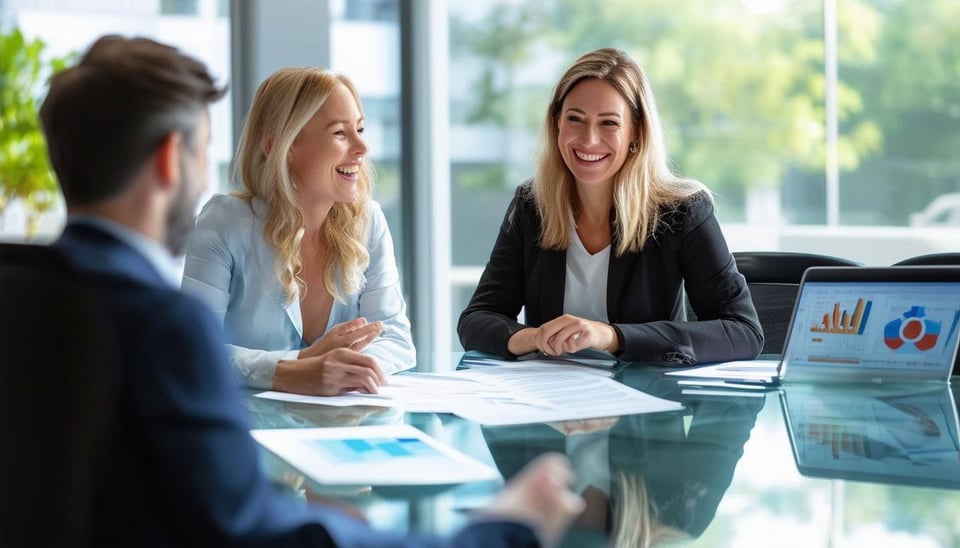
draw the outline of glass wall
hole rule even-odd
[[[960,56],[956,47],[960,38],[960,4],[954,0],[899,1],[883,0],[839,1],[838,22],[849,38],[838,47],[839,78],[849,91],[841,107],[852,111],[839,127],[850,146],[839,151],[842,165],[840,192],[841,223],[856,225],[910,225],[920,227],[943,225],[960,226]]]
[[[110,0],[17,0],[0,2],[0,32],[6,35],[18,28],[28,42],[38,40],[43,43],[41,56],[45,63],[54,58],[68,59],[80,54],[100,35],[112,33],[128,36],[143,36],[173,44],[206,63],[221,83],[230,83],[229,20],[220,0],[158,1],[131,2]],[[227,167],[232,156],[232,116],[229,95],[211,107],[212,139],[210,150],[209,192],[228,190]],[[23,240],[32,214],[20,201],[13,201],[0,214],[0,239]],[[64,220],[63,205],[57,195],[52,208],[36,218],[35,240],[44,240],[58,234]],[[49,72],[48,66],[34,91],[35,97],[42,97]],[[10,176],[10,171],[0,174],[0,178]]]
[[[376,172],[374,197],[382,207],[390,227],[399,268],[403,272],[402,260],[403,238],[400,200],[400,68],[399,8],[397,0],[337,0],[330,2],[331,17],[330,40],[330,68],[348,76],[358,88],[363,104],[365,116],[364,138],[368,146],[368,154]]]
[[[910,254],[955,250],[960,239],[960,131],[960,62],[954,46],[960,37],[960,3],[950,0],[580,0],[477,0],[427,3],[446,14],[442,43],[449,43],[448,70],[431,72],[449,88],[450,282],[414,297],[426,303],[450,291],[449,316],[416,319],[445,327],[456,350],[455,321],[473,291],[514,188],[532,174],[542,120],[552,86],[564,68],[581,53],[604,45],[628,50],[648,72],[667,128],[669,152],[678,173],[703,180],[716,194],[719,217],[731,249],[811,251],[846,256],[871,264],[887,264]],[[409,244],[402,229],[424,221],[401,209],[401,166],[401,94],[400,2],[396,0],[324,0],[329,13],[329,66],[352,77],[361,92],[367,117],[367,141],[378,178],[373,196],[382,204],[393,233],[398,261]],[[205,61],[222,80],[230,81],[228,1],[0,0],[0,23],[46,43],[43,56],[50,58],[82,51],[94,37],[107,32],[149,36],[174,43]],[[233,150],[230,98],[214,106],[211,177],[220,191],[227,191],[226,172]],[[26,217],[23,209],[12,203],[0,218],[0,238],[23,238]],[[40,222],[39,236],[56,234],[63,219],[60,204]],[[289,21],[281,21],[250,40],[270,43]],[[305,58],[327,63],[327,56],[304,46]],[[408,294],[413,280],[403,281]]]

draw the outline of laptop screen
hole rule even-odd
[[[851,268],[810,269],[804,279],[796,303],[784,353],[783,375],[787,381],[830,378],[874,382],[948,379],[956,356],[960,326],[960,268],[921,267],[886,269],[855,267]]]

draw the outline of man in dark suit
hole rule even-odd
[[[256,446],[249,434],[246,413],[225,354],[221,327],[203,305],[178,291],[172,256],[180,253],[191,228],[197,200],[205,185],[210,127],[208,105],[224,95],[203,64],[166,45],[144,39],[112,37],[98,39],[75,66],[54,77],[40,113],[52,163],[67,203],[68,225],[54,246],[63,252],[99,296],[116,345],[118,389],[111,403],[117,422],[108,451],[107,473],[95,502],[95,545],[281,545],[344,546],[441,545],[514,546],[556,541],[583,502],[567,490],[571,475],[567,462],[558,456],[538,461],[452,539],[401,536],[372,530],[368,525],[332,507],[306,505],[278,493],[260,470]]]

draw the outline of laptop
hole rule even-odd
[[[779,360],[758,360],[721,363],[668,372],[667,375],[691,378],[678,382],[685,384],[704,385],[704,379],[714,379],[721,383],[748,386],[776,386],[784,382],[907,383],[945,382],[949,380],[957,356],[960,326],[960,266],[893,266],[889,267],[812,267],[807,269],[801,281],[791,318],[782,356]]]
[[[960,488],[960,430],[954,397],[948,385],[889,385],[843,390],[837,384],[828,387],[801,384],[785,387],[780,393],[781,405],[797,470],[803,476],[954,489]]]

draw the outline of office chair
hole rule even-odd
[[[96,505],[98,478],[110,432],[114,384],[113,344],[105,327],[98,303],[58,252],[48,247],[23,244],[0,244],[0,425],[4,437],[0,461],[0,546],[91,546],[92,520]]]
[[[893,266],[904,266],[909,265],[913,266],[930,265],[960,265],[960,252],[949,252],[945,253],[935,253],[915,256],[903,259],[893,264]]]
[[[763,330],[765,340],[762,354],[782,354],[790,319],[802,276],[807,268],[815,266],[863,266],[858,262],[843,258],[816,254],[789,252],[733,252],[738,269],[745,278]]]

